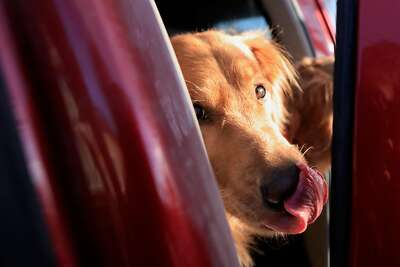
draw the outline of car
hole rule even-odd
[[[235,250],[224,215],[223,207],[186,88],[168,36],[181,32],[202,30],[211,27],[238,32],[258,28],[271,30],[271,36],[282,44],[296,61],[305,56],[316,57],[335,54],[334,127],[329,212],[304,236],[291,237],[289,244],[259,244],[265,255],[255,255],[256,266],[287,266],[295,263],[299,266],[346,266],[400,266],[400,258],[397,254],[399,188],[397,163],[400,157],[398,126],[394,123],[399,116],[397,71],[399,38],[396,25],[399,4],[393,0],[371,1],[337,0],[337,24],[335,2],[327,0],[178,1],[119,0],[115,1],[42,0],[36,1],[8,0],[0,2],[0,210],[3,218],[0,222],[0,266],[9,266],[238,266]],[[328,216],[330,232],[328,244]]]

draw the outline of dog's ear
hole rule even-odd
[[[287,102],[287,109],[289,113],[289,118],[287,122],[288,136],[289,141],[296,144],[305,150],[309,149],[305,156],[310,165],[317,167],[322,171],[326,171],[330,164],[332,131],[333,111],[332,103],[333,101],[333,72],[334,60],[332,56],[318,59],[303,59],[296,67],[299,77],[299,84],[302,90],[300,91],[294,91],[293,97],[289,98]]]

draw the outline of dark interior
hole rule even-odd
[[[49,236],[45,224],[38,199],[34,191],[32,180],[27,169],[27,164],[24,157],[23,147],[18,137],[17,128],[18,127],[16,119],[12,113],[12,105],[4,80],[0,72],[0,124],[3,128],[0,132],[0,212],[4,215],[0,221],[0,266],[37,266],[50,267],[56,265],[56,261],[51,245]]]
[[[266,25],[268,20],[266,12],[262,9],[259,1],[227,0],[214,1],[208,0],[192,2],[193,1],[175,0],[170,1],[164,0],[156,0],[157,6],[161,14],[164,23],[167,29],[170,34],[185,32],[201,31],[212,28],[218,28],[218,23],[236,19],[256,17],[263,17]]]

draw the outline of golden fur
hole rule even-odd
[[[249,33],[233,36],[217,31],[205,31],[207,32],[179,35],[172,38],[172,43],[184,76],[193,103],[201,105],[207,113],[207,120],[199,122],[209,158],[215,173],[240,261],[243,266],[251,266],[252,262],[249,253],[252,235],[271,236],[277,234],[263,226],[264,221],[275,214],[263,206],[259,188],[262,177],[271,173],[274,169],[285,165],[306,161],[297,146],[288,142],[284,135],[288,122],[295,117],[290,116],[285,106],[293,96],[298,97],[301,91],[297,87],[295,71],[282,50],[274,43],[265,39],[261,33]],[[254,88],[258,85],[263,85],[268,92],[264,99],[257,99]],[[300,131],[300,126],[292,130]],[[291,133],[286,133],[292,137]]]
[[[316,59],[305,58],[295,66],[299,74],[299,81],[302,91],[294,90],[292,98],[288,98],[286,105],[290,113],[290,118],[287,124],[289,135],[288,137],[291,142],[299,145],[304,150],[308,150],[305,155],[308,163],[322,171],[326,171],[330,166],[331,158],[331,146],[332,132],[333,110],[332,102],[333,98],[333,78],[334,57],[324,57]]]

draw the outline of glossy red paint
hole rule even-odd
[[[308,32],[317,57],[322,56],[328,56],[333,55],[334,51],[334,42],[335,42],[333,30],[329,23],[328,15],[326,11],[322,2],[318,0],[298,0],[298,3],[302,13],[303,13],[303,18],[304,24]]]
[[[44,218],[49,228],[51,238],[58,261],[61,266],[77,266],[76,259],[67,227],[65,223],[65,215],[53,183],[55,179],[53,168],[49,162],[47,152],[48,146],[43,138],[43,132],[38,122],[39,118],[31,97],[29,93],[32,89],[27,79],[26,74],[21,59],[16,50],[17,46],[10,30],[11,28],[2,2],[0,6],[0,67],[2,76],[5,80],[14,109],[14,114],[18,123],[18,129],[32,181],[35,188],[38,193],[43,210]]]
[[[399,247],[400,233],[399,229],[400,221],[399,205],[400,201],[400,126],[399,122],[400,114],[400,38],[399,18],[400,2],[395,0],[384,0],[382,1],[359,1],[358,36],[358,51],[355,117],[354,152],[352,225],[351,232],[351,266],[400,266]]]
[[[30,91],[25,101],[15,101],[17,113],[25,118],[32,127],[43,127],[45,136],[37,136],[39,145],[49,146],[49,150],[38,148],[38,158],[45,169],[55,169],[52,176],[40,176],[44,184],[35,183],[46,207],[47,196],[59,192],[57,204],[65,208],[65,219],[79,264],[85,266],[238,266],[233,244],[225,218],[223,208],[191,107],[190,100],[175,60],[171,55],[171,47],[152,1],[142,0],[101,1],[95,0],[43,0],[32,2],[20,0],[9,0],[5,5],[10,27],[17,36],[19,54],[23,58],[32,86],[20,89],[11,86],[13,97],[18,99],[22,91]],[[34,106],[38,111],[37,121],[27,115],[30,111],[26,104]],[[66,230],[48,219],[49,225],[66,234]],[[71,252],[69,259],[59,259],[64,267],[73,257]],[[24,84],[26,77],[20,76],[14,79]],[[32,155],[27,152],[28,161],[32,161]],[[22,72],[18,69],[14,69],[16,75]],[[21,131],[21,136],[25,138],[26,132]],[[62,252],[56,251],[58,257]]]

